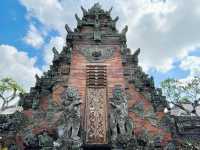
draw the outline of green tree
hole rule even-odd
[[[189,115],[193,114],[198,115],[196,111],[196,108],[199,106],[200,102],[200,77],[195,77],[187,81],[182,81],[170,78],[165,80],[162,82],[161,83],[162,90],[164,95],[166,96],[168,101],[175,106],[183,110]],[[194,108],[192,109],[194,110],[190,111],[184,107],[184,105],[185,103],[190,104]]]
[[[0,80],[0,111],[3,111],[9,108],[17,107],[16,106],[16,104],[11,104],[14,102],[16,102],[18,97],[20,93],[24,93],[24,89],[18,84],[17,83],[17,82],[10,78],[4,78]]]

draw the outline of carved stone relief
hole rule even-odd
[[[107,102],[106,97],[106,90],[105,88],[97,89],[92,88],[88,88],[87,91],[87,101],[86,116],[87,114],[86,123],[86,141],[87,143],[96,144],[105,144],[107,141],[107,136],[106,132],[107,126],[106,120],[107,122],[107,111],[106,107]]]
[[[68,87],[66,91],[64,91],[62,97],[61,97],[63,101],[63,108],[62,108],[64,112],[65,127],[64,128],[64,137],[67,138],[72,138],[74,140],[78,140],[81,138],[78,135],[79,130],[80,126],[80,103],[81,105],[79,94],[77,89],[72,87]],[[70,133],[71,130],[71,135]]]
[[[87,68],[87,78],[86,85],[87,83],[86,104],[85,118],[86,134],[86,143],[89,144],[105,144],[108,142],[107,139],[107,100],[106,79],[106,66],[102,65],[88,65]]]
[[[77,149],[78,150],[82,144],[80,132],[79,133],[80,127],[80,120],[81,122],[80,115],[80,107],[81,103],[78,89],[77,89],[73,87],[69,87],[61,94],[62,106],[61,110],[63,111],[63,120],[61,124],[60,123],[60,128],[58,128],[58,134],[59,138],[57,139],[56,144],[57,149],[62,150],[71,150],[73,147]]]
[[[84,48],[80,47],[77,46],[77,49],[86,57],[88,61],[93,62],[97,62],[102,61],[111,57],[111,55],[112,57],[114,53],[114,49],[110,47],[111,48],[107,47],[102,47],[101,45],[101,47],[96,45],[96,46]]]

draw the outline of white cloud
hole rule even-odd
[[[36,28],[32,23],[29,27],[29,31],[28,31],[26,36],[24,37],[24,41],[28,44],[35,48],[40,48],[44,42],[43,36],[42,35]]]
[[[49,29],[52,29],[59,32],[61,35],[65,36],[66,32],[64,27],[66,23],[73,27],[75,27],[76,23],[75,16],[74,18],[75,13],[79,14],[80,17],[82,15],[80,7],[82,5],[86,7],[86,8],[90,8],[97,0],[86,1],[84,0],[77,1],[71,0],[47,0],[43,1],[39,0],[20,0],[21,4],[27,9],[28,13],[27,17],[28,19],[35,18],[37,19],[44,25]],[[102,3],[104,7],[108,8],[115,4],[115,0],[112,1],[111,3],[106,0],[101,0],[100,2]]]
[[[190,76],[189,74],[188,78],[196,76],[200,76],[200,57],[196,56],[187,56],[187,57],[183,59],[180,65],[181,70],[182,69],[190,72]]]
[[[112,14],[114,18],[117,14],[120,18],[118,25],[120,29],[126,24],[129,26],[129,30],[127,34],[128,46],[133,50],[139,47],[141,48],[140,63],[147,71],[150,68],[155,68],[160,71],[166,72],[173,68],[173,61],[182,60],[188,53],[197,48],[200,43],[200,33],[199,29],[200,21],[200,1],[198,0],[183,1],[177,0],[168,0],[164,3],[161,1],[157,0],[151,3],[151,1],[143,0],[112,1],[100,0],[100,2],[106,10],[111,6],[115,6]],[[81,1],[67,0],[69,1],[61,0],[48,0],[44,1],[38,0],[21,0],[21,3],[25,6],[29,13],[29,16],[36,18],[48,28],[58,31],[63,37],[66,33],[64,30],[64,24],[67,23],[73,26],[75,25],[74,13],[78,13],[80,17],[80,4],[89,9],[96,0],[87,1],[79,0]]]
[[[138,47],[140,47],[142,51],[140,57],[140,61],[141,65],[145,68],[155,68],[159,70],[164,72],[169,70],[173,68],[173,62],[181,59],[188,55],[188,53],[196,48],[200,43],[200,34],[198,33],[198,29],[200,24],[199,14],[198,16],[195,10],[200,7],[200,1],[195,0],[187,1],[169,0],[165,3],[149,3],[143,0],[137,1],[127,4],[120,1],[122,8],[124,8],[122,14],[124,14],[125,19],[125,23],[129,25],[128,38],[128,44],[131,48],[135,49]],[[134,7],[136,9],[130,9]],[[132,15],[130,20],[131,13]]]
[[[34,58],[30,58],[27,54],[27,53],[17,50],[15,47],[8,45],[0,45],[0,78],[9,77],[13,78],[15,80],[23,87],[27,90],[32,86],[34,85],[35,81],[35,77],[34,77],[36,73],[41,75],[41,71],[36,67],[35,66],[36,59]]]
[[[72,8],[69,4],[68,7],[70,8],[65,8],[60,4],[58,0],[20,0],[21,4],[25,6],[28,12],[28,18],[32,18],[33,17],[37,19],[48,28],[50,29],[54,29],[61,32],[62,34],[64,31],[64,26],[66,22],[67,18],[71,16],[72,12],[71,11]],[[68,15],[69,13],[70,15]]]

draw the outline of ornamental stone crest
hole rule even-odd
[[[113,56],[115,50],[113,48],[103,47],[95,46],[93,47],[81,48],[77,48],[87,59],[88,61],[93,62],[100,62],[111,57],[112,56]]]

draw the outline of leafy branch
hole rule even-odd
[[[193,114],[197,116],[198,116],[196,109],[200,104],[200,77],[195,77],[190,80],[186,81],[183,81],[170,78],[165,80],[161,83],[162,90],[164,95],[167,97],[168,102],[186,112],[187,115],[191,115]],[[190,111],[186,108],[185,108],[184,104],[190,104],[192,107],[192,111]]]
[[[0,107],[0,111],[3,111],[9,108],[12,108],[16,106],[14,105],[9,104],[14,101],[18,97],[20,93],[24,93],[24,91],[22,87],[17,84],[17,82],[10,78],[4,78],[0,80],[0,103],[1,103]]]

